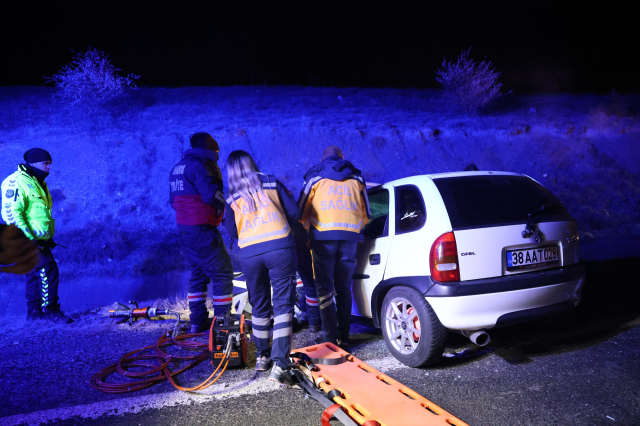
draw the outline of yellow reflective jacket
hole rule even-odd
[[[293,246],[295,243],[288,222],[298,220],[299,212],[294,197],[275,177],[262,174],[258,174],[266,197],[253,196],[256,208],[250,205],[237,193],[227,198],[227,205],[225,213],[225,226],[230,236],[237,239],[241,259],[273,250]]]
[[[369,221],[370,216],[366,186],[365,182],[359,171],[348,161],[335,157],[329,157],[319,164],[311,168],[306,175],[304,184],[299,199],[299,208],[302,214],[300,221],[309,232],[309,238],[317,240],[362,240],[361,230]]]
[[[55,221],[52,217],[52,199],[45,182],[42,187],[37,179],[29,175],[25,166],[21,164],[17,170],[3,181],[1,186],[2,206],[2,219],[9,224],[14,224],[23,231],[30,240],[47,240],[53,237],[55,230]]]

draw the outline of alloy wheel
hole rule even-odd
[[[421,332],[420,322],[417,311],[408,300],[402,297],[396,297],[386,306],[385,313],[385,325],[387,334],[392,345],[397,351],[404,355],[409,355],[416,351],[420,342]]]

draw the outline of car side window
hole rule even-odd
[[[413,185],[403,185],[395,188],[396,212],[396,234],[401,234],[415,231],[421,229],[424,225],[426,221],[426,211],[425,204],[419,189]]]
[[[370,239],[388,236],[389,195],[389,191],[385,189],[379,189],[368,193],[368,197],[371,214],[370,222],[363,228],[363,235],[365,239]]]

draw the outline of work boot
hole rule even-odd
[[[262,356],[257,355],[256,359],[256,363],[255,370],[258,371],[265,371],[269,369],[272,365],[273,361],[270,357]]]
[[[309,324],[309,326],[308,328],[310,332],[315,333],[320,332],[321,330],[321,325]]]
[[[34,309],[32,310],[28,310],[27,313],[27,320],[41,320],[46,319],[46,317],[44,313],[39,309]]]
[[[346,343],[350,341],[349,337],[349,333],[348,332],[345,334],[341,333],[339,338],[338,341],[344,343],[342,344],[347,344],[349,343]]]
[[[307,321],[303,321],[301,322],[295,320],[295,318],[293,322],[292,329],[293,333],[296,333],[306,328],[308,328],[309,325]]]
[[[213,321],[213,319],[211,318],[206,318],[205,321],[199,324],[192,324],[191,326],[190,333],[199,333],[209,331],[210,328]]]
[[[267,380],[279,383],[285,383],[292,384],[293,380],[292,381],[291,373],[287,370],[285,370],[280,367],[274,364]]]
[[[43,314],[47,320],[55,323],[64,324],[69,324],[74,322],[74,320],[66,315],[60,310],[60,305],[56,306],[47,306],[43,307]]]

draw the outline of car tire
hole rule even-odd
[[[387,294],[383,301],[380,318],[385,343],[394,357],[404,364],[411,367],[421,367],[438,361],[443,353],[447,331],[438,318],[434,310],[421,293],[410,287],[394,287]]]

